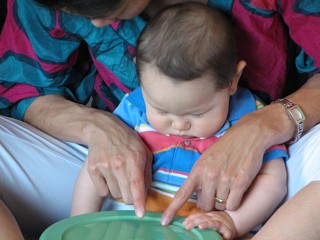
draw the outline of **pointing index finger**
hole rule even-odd
[[[141,218],[144,216],[145,212],[145,207],[144,209],[146,194],[145,187],[144,176],[142,173],[138,173],[137,174],[138,170],[135,175],[131,179],[130,187],[133,198],[133,202],[135,211],[137,217]]]
[[[175,215],[178,211],[183,205],[191,196],[195,191],[195,187],[194,182],[192,179],[191,174],[180,188],[175,195],[173,200],[163,214],[162,218],[161,219],[161,224],[164,225],[168,225],[173,219]]]

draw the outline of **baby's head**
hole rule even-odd
[[[227,18],[217,11],[205,5],[194,3],[185,3],[172,6],[162,11],[150,20],[139,39],[137,49],[137,70],[146,104],[148,120],[155,129],[165,134],[179,135],[189,137],[208,137],[221,128],[227,118],[229,105],[229,98],[236,90],[238,81],[245,63],[238,62],[232,26]]]

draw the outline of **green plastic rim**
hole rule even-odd
[[[122,210],[124,211],[109,211],[97,212],[71,217],[60,221],[52,225],[44,231],[39,240],[160,240],[164,239],[175,240],[204,240],[208,239],[213,240],[222,240],[222,237],[215,231],[211,229],[207,229],[201,230],[197,228],[190,230],[185,229],[182,223],[184,218],[177,216],[169,226],[162,226],[160,223],[161,215],[163,214],[156,212],[146,212],[145,217],[141,219],[136,217],[134,211]]]

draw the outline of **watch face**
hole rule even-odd
[[[288,109],[288,110],[290,114],[295,121],[296,123],[300,123],[305,120],[304,114],[303,114],[301,109],[297,106],[294,106]]]

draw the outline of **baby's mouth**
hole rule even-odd
[[[187,139],[194,138],[195,138],[195,136],[185,135],[181,134],[183,135],[179,134],[169,134],[169,135],[178,137]]]

